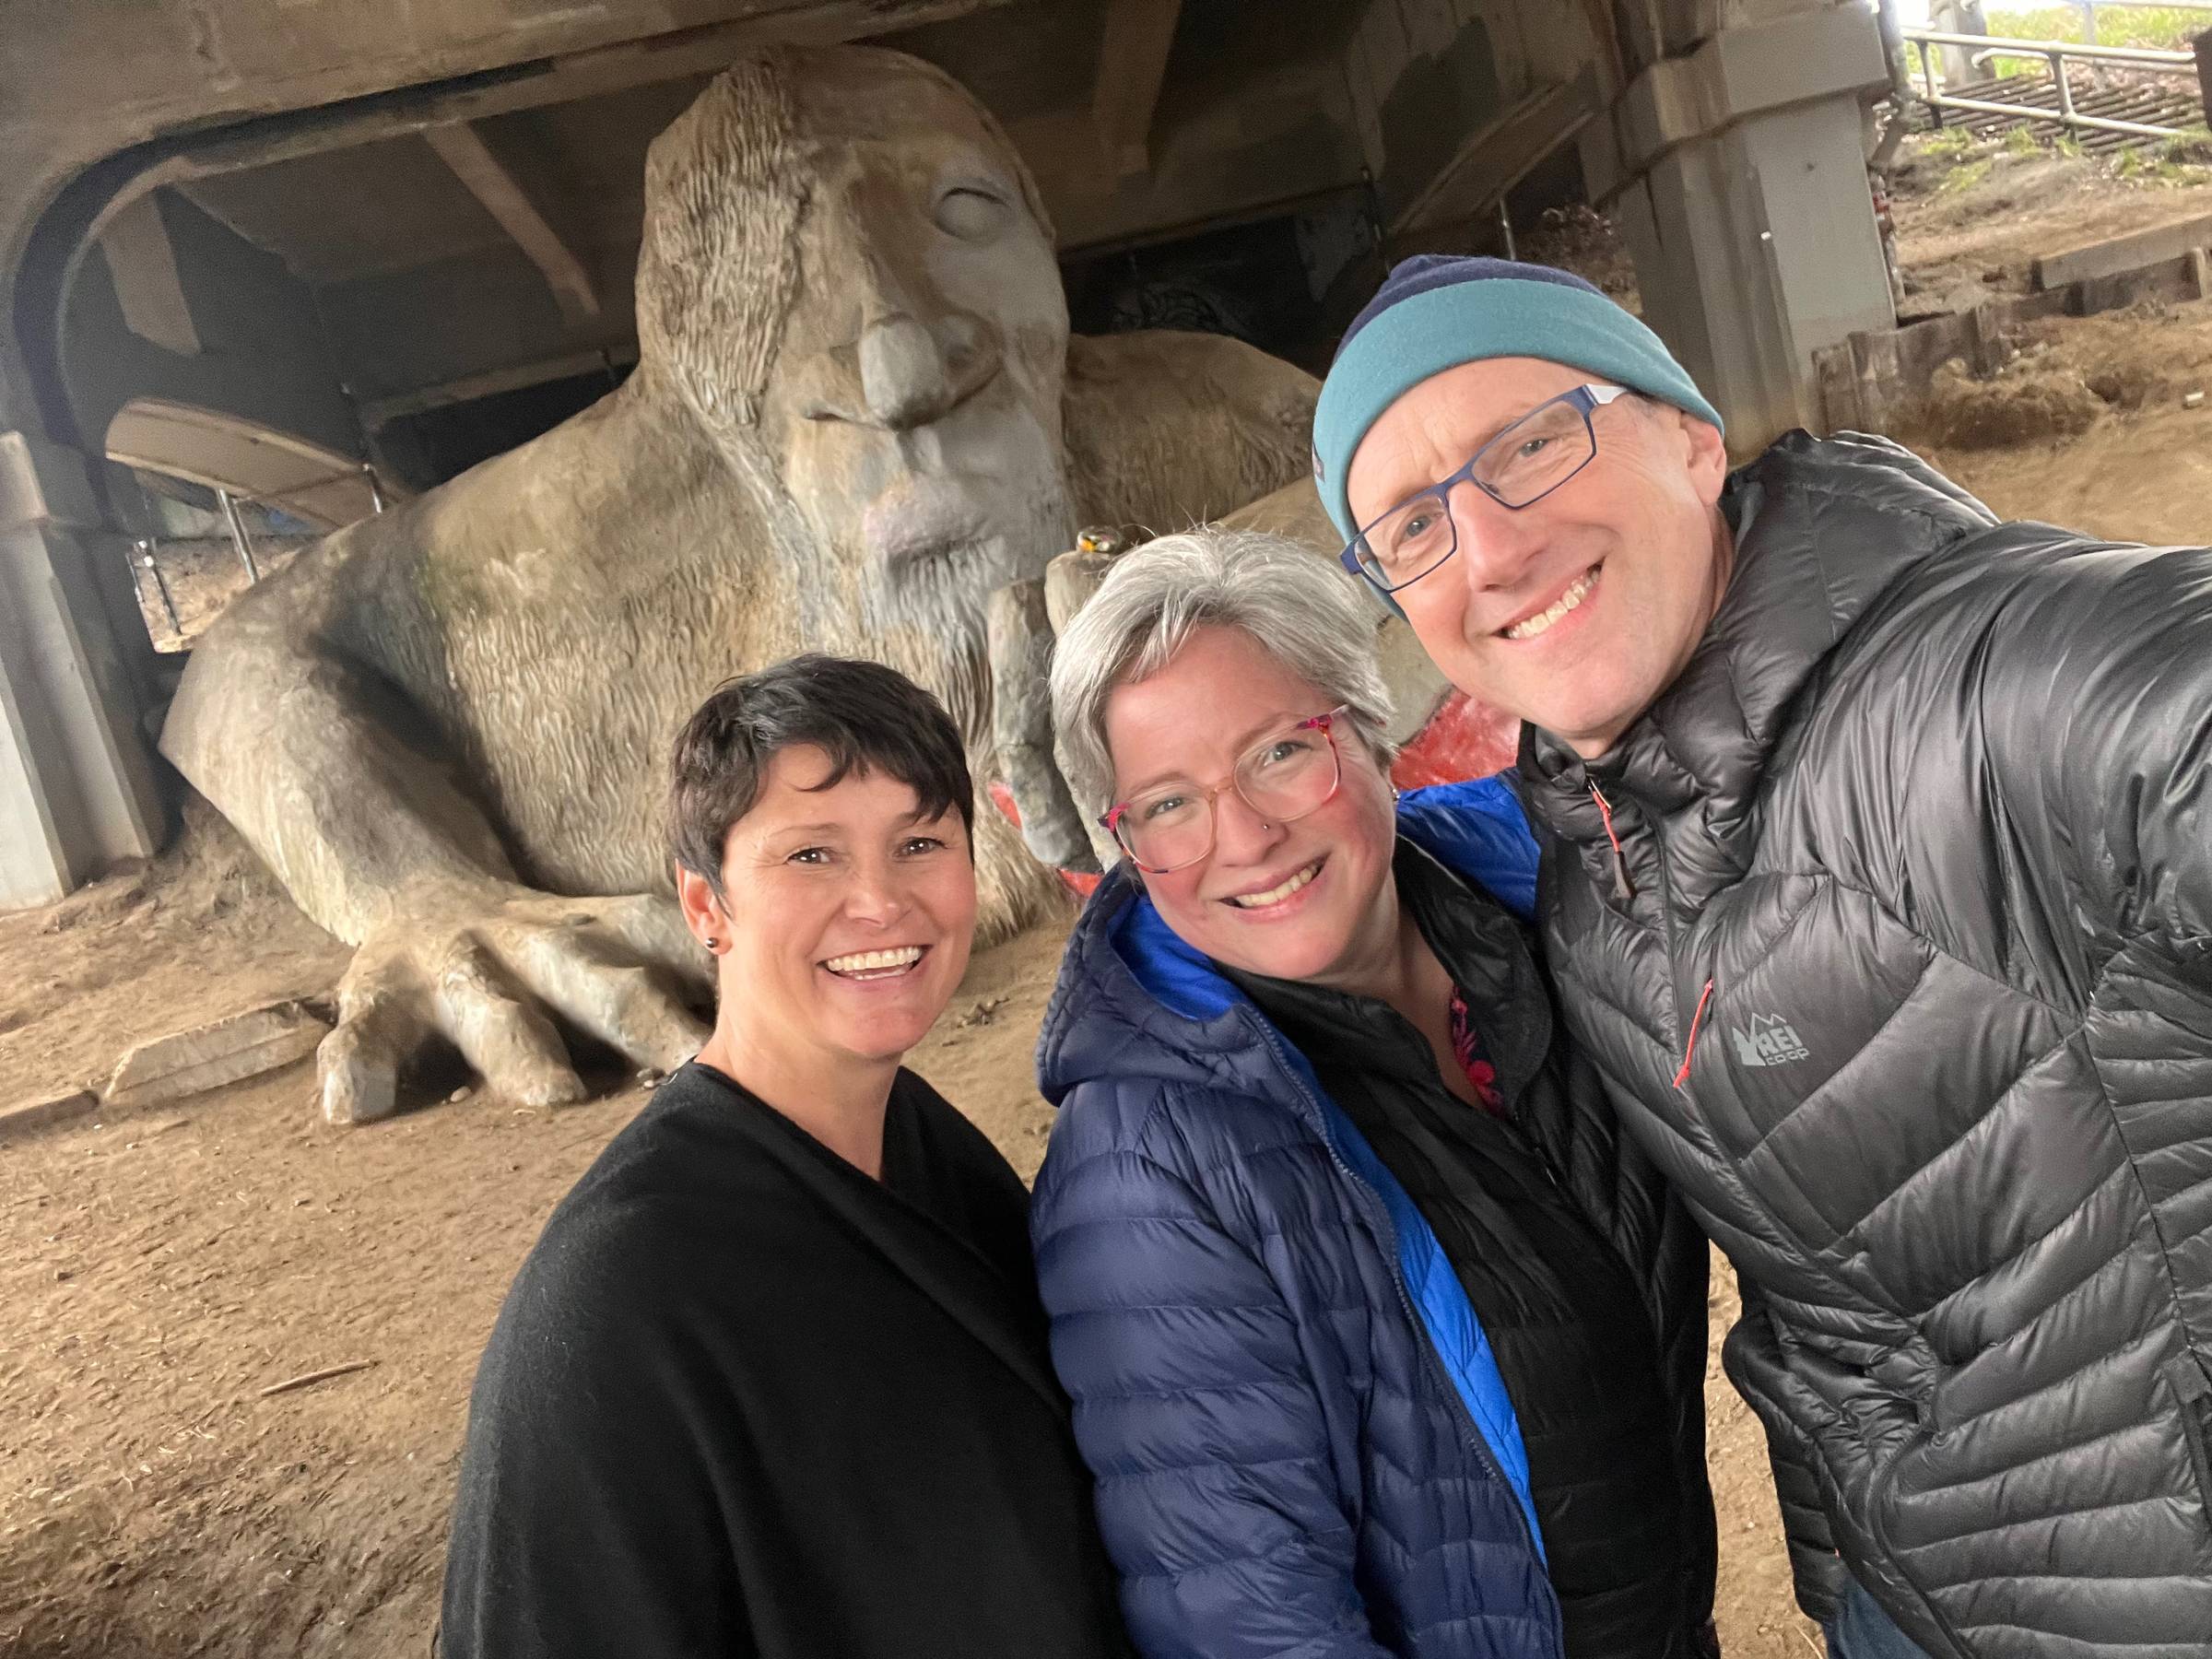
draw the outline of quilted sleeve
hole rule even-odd
[[[1383,1659],[1353,1578],[1354,1529],[1334,1468],[1328,1428],[1302,1359],[1291,1311],[1260,1259],[1227,1225],[1195,1181],[1123,1144],[1085,1146],[1080,1135],[1057,1134],[1033,1201],[1031,1227],[1055,1367],[1074,1403],[1076,1437],[1095,1477],[1102,1535],[1122,1577],[1122,1603],[1131,1636],[1147,1659]]]
[[[2212,988],[2212,550],[2092,547],[2058,564],[2009,608],[1990,642],[1980,706],[1994,781],[2006,804],[2006,829],[2018,844],[2020,878],[2046,916],[2083,922],[2102,932],[2108,951],[2144,939],[2161,945],[2193,982]]]

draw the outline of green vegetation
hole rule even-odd
[[[2097,13],[2098,42],[2103,45],[2186,50],[2191,36],[2212,28],[2212,13],[2181,6],[2099,6]],[[2082,12],[2073,6],[2046,6],[2014,9],[1987,9],[1984,13],[1990,35],[2005,38],[2082,42],[2085,39]],[[2006,76],[2036,71],[2040,66],[2032,60],[1997,60],[1997,73]]]
[[[1975,146],[1976,140],[1964,126],[1951,125],[1927,135],[1916,141],[1920,153],[1926,157],[1946,161],[1959,159]]]
[[[2079,161],[2087,155],[2078,137],[2048,124],[2009,129],[2001,135],[1978,138],[1956,125],[1913,138],[1912,150],[1927,168],[1920,187],[1945,195],[1969,191],[1989,180],[1997,170],[2048,154]],[[2106,177],[2132,186],[2176,187],[2212,184],[2212,131],[2194,126],[2171,139],[2126,146],[2090,158]]]
[[[2110,159],[2114,178],[2133,183],[2179,187],[2201,184],[2212,180],[2212,134],[2194,130],[2161,144],[2132,146],[2114,152]]]
[[[2212,162],[2212,132],[2201,127],[2183,129],[2180,135],[2165,142],[2160,147],[2161,159],[2168,162],[2202,169]]]
[[[1962,162],[1945,174],[1936,187],[1941,194],[1955,194],[1972,189],[1989,177],[1994,167],[1994,157],[1985,155],[1976,159]]]

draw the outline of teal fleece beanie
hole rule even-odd
[[[1654,333],[1591,284],[1563,270],[1493,258],[1419,255],[1399,263],[1344,335],[1323,386],[1314,416],[1313,467],[1317,489],[1335,524],[1347,541],[1356,532],[1346,490],[1349,465],[1368,430],[1402,394],[1437,373],[1472,361],[1506,357],[1535,358],[1571,367],[1669,404],[1723,428],[1722,418]]]

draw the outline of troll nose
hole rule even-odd
[[[901,315],[878,320],[865,331],[859,344],[859,359],[865,404],[872,418],[888,427],[918,425],[940,410],[947,377],[945,360],[930,330],[912,316]]]
[[[906,429],[939,419],[991,378],[987,335],[978,320],[956,313],[938,320],[934,326],[911,314],[900,313],[876,319],[861,335],[857,353],[863,402],[871,423],[893,429]]]

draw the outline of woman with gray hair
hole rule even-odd
[[[1161,538],[1124,559],[1061,638],[1052,691],[1068,772],[1123,852],[1075,930],[1040,1042],[1040,1087],[1062,1109],[1030,1211],[1041,1290],[1132,1634],[1151,1656],[1472,1659],[1683,1659],[1710,1650],[1715,1533],[1703,1462],[1704,1244],[1650,1163],[1620,1139],[1594,1073],[1558,1039],[1549,989],[1525,934],[1539,860],[1519,804],[1498,779],[1395,796],[1371,611],[1322,559],[1280,538],[1206,531]]]

